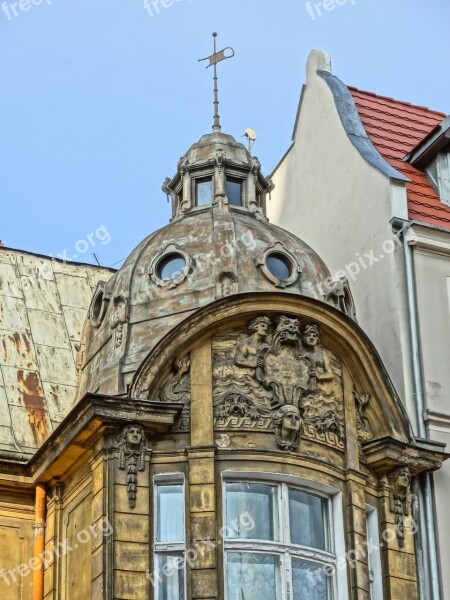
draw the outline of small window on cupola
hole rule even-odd
[[[229,205],[238,206],[243,206],[243,181],[236,178],[227,178],[226,185],[226,191]]]
[[[203,206],[212,204],[213,194],[213,182],[211,177],[198,179],[195,183],[195,188],[196,206]]]

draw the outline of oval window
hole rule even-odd
[[[163,281],[170,281],[175,279],[182,274],[184,269],[186,266],[186,261],[184,257],[180,254],[172,253],[165,256],[159,261],[157,265],[156,272],[158,278]]]
[[[288,257],[281,253],[270,253],[266,259],[266,264],[268,269],[273,276],[281,280],[285,280],[289,279],[292,273],[292,263]]]
[[[103,289],[100,289],[99,288],[92,301],[89,314],[91,322],[95,327],[99,326],[104,316],[105,308],[105,294]]]

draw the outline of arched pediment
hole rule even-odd
[[[304,428],[319,419],[319,430],[326,431],[327,426],[338,439],[337,446],[344,447],[346,434],[355,435],[361,443],[388,437],[407,444],[411,441],[411,429],[407,416],[375,349],[363,331],[350,319],[340,312],[312,299],[268,293],[255,295],[245,294],[218,301],[197,312],[172,330],[150,354],[137,372],[130,390],[131,397],[154,399],[159,398],[161,389],[171,389],[181,399],[186,391],[186,383],[177,388],[187,364],[190,351],[209,338],[212,342],[212,359],[216,367],[228,365],[228,375],[216,368],[213,373],[214,403],[220,403],[219,396],[226,396],[227,391],[254,400],[262,418],[268,410],[267,418],[275,418],[276,409],[285,404],[299,406]],[[294,349],[283,351],[285,356],[277,358],[272,345],[277,343],[277,329],[283,328],[283,317],[285,328],[293,327],[292,337],[298,340],[298,349],[294,348],[296,342],[288,343]],[[252,343],[248,324],[262,316],[267,322],[268,333]],[[313,326],[319,337],[317,349],[310,353],[303,338],[306,329]],[[244,355],[258,352],[258,343],[264,356],[259,356],[259,372],[250,359],[246,365]],[[319,405],[328,403],[332,414]],[[352,415],[348,414],[350,401],[354,409]],[[254,388],[245,390],[244,380]],[[256,344],[256,348],[245,348],[247,338],[247,345]],[[227,410],[223,407],[219,414],[225,415]],[[175,395],[165,398],[174,402]],[[354,432],[350,433],[350,423]]]

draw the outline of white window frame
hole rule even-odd
[[[368,549],[368,561],[370,588],[370,594],[371,600],[383,600],[383,592],[382,567],[380,549],[379,532],[378,511],[373,505],[365,504],[366,514],[367,545]]]
[[[292,600],[292,590],[287,588],[291,580],[291,563],[292,557],[322,564],[336,565],[335,575],[331,578],[332,600],[348,600],[348,586],[346,560],[343,568],[340,559],[345,556],[345,538],[343,514],[343,495],[341,491],[331,486],[299,477],[276,473],[268,472],[234,471],[230,470],[222,472],[223,525],[226,526],[226,484],[242,482],[278,485],[278,518],[281,529],[280,534],[281,540],[289,540],[289,499],[286,493],[282,494],[282,490],[290,487],[328,499],[327,514],[327,531],[329,552],[295,545],[286,541],[275,542],[260,540],[245,540],[239,541],[224,538],[223,542],[225,574],[224,581],[224,596],[227,600],[227,553],[241,551],[255,553],[277,553],[281,558],[281,600]],[[286,518],[282,521],[282,513],[283,507]],[[280,503],[280,494],[284,497]]]
[[[170,553],[181,553],[183,560],[183,564],[182,568],[184,585],[184,599],[187,599],[187,591],[186,554],[186,494],[185,477],[184,473],[166,473],[153,475],[153,568],[155,574],[158,563],[158,556],[163,556]],[[158,522],[158,487],[167,486],[172,485],[182,485],[182,490],[183,528],[184,540],[177,542],[161,542],[157,541]],[[154,596],[156,600],[159,596],[159,591],[161,584],[160,577],[156,576],[154,580]]]

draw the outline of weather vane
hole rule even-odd
[[[232,47],[227,47],[217,53],[216,46],[217,33],[215,31],[212,35],[214,40],[214,53],[210,56],[199,60],[199,62],[206,60],[210,60],[206,68],[213,66],[214,68],[214,111],[213,132],[220,132],[221,130],[219,111],[219,94],[218,87],[217,64],[222,61],[234,57],[235,53]]]

